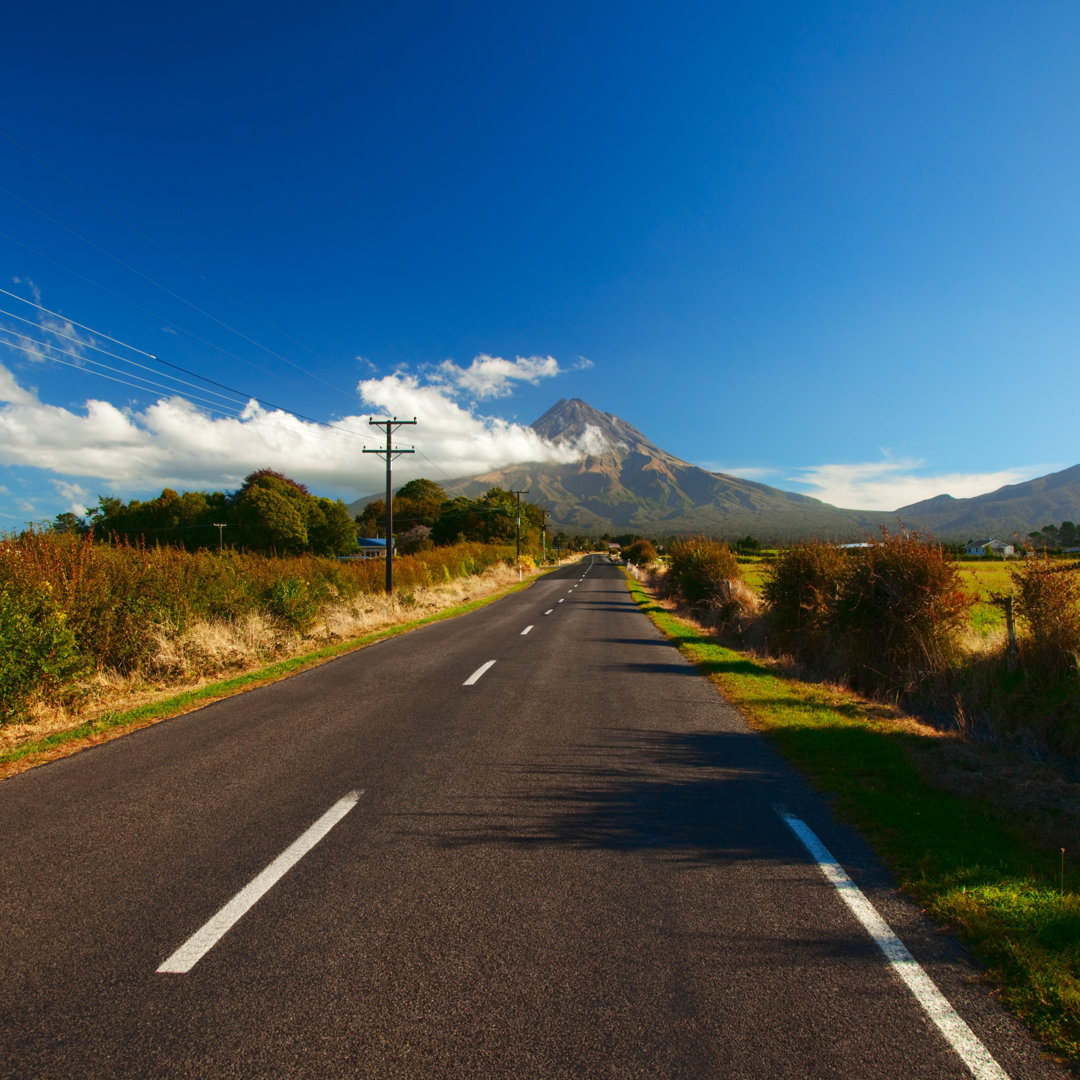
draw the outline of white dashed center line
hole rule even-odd
[[[552,613],[554,609],[549,609],[543,613],[546,616],[552,614]]]
[[[496,662],[495,660],[490,660],[477,669],[463,684],[465,686],[470,686],[475,684]]]
[[[534,627],[533,625],[527,625],[523,630],[520,636],[524,636],[528,634]]]
[[[172,974],[186,974],[211,949],[240,918],[353,809],[364,791],[355,790],[339,800],[255,878],[157,968],[157,973]]]

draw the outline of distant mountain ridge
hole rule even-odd
[[[765,542],[811,539],[856,542],[877,534],[881,527],[914,529],[943,541],[1023,537],[1047,524],[1080,520],[1080,465],[974,498],[957,499],[945,494],[888,512],[837,508],[818,499],[694,466],[663,450],[627,421],[599,410],[579,399],[561,399],[530,426],[547,441],[580,449],[581,457],[570,464],[522,463],[442,484],[448,495],[478,497],[493,486],[529,492],[528,499],[548,509],[550,528],[591,534],[635,532],[651,536],[704,533],[730,539],[750,534]],[[356,514],[368,499],[351,504],[350,511]]]
[[[1064,521],[1077,521],[1080,516],[1080,464],[1027,482],[1006,486],[981,496],[958,499],[946,494],[900,508],[894,514],[906,524],[915,524],[941,538],[984,539],[995,538],[1007,540],[1015,536],[1024,537],[1047,524],[1059,525]]]
[[[840,540],[858,540],[890,519],[887,515],[839,509],[805,495],[787,492],[748,480],[704,470],[667,453],[624,419],[599,411],[580,399],[561,399],[530,426],[546,440],[582,449],[582,458],[569,464],[529,463],[515,465],[444,485],[449,494],[479,495],[493,486],[530,491],[529,499],[548,508],[553,527],[573,532],[670,534],[702,532],[732,537],[765,532],[770,539],[791,540],[810,535]]]

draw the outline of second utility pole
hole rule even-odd
[[[529,493],[529,489],[518,491],[513,491],[510,493],[515,495],[517,500],[517,508],[516,529],[517,543],[516,547],[517,553],[517,563],[519,574],[519,581],[522,581],[521,552],[521,495]]]
[[[393,536],[392,531],[392,494],[391,464],[394,458],[403,454],[415,453],[415,449],[393,449],[392,444],[392,434],[400,426],[417,424],[416,419],[408,420],[399,420],[395,416],[391,419],[378,421],[369,418],[369,425],[384,427],[386,432],[386,449],[364,449],[363,453],[374,453],[385,456],[386,466],[386,551],[385,574],[385,590],[388,595],[392,593]]]

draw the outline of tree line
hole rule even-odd
[[[1029,534],[1029,540],[1038,550],[1059,551],[1080,548],[1080,529],[1072,521],[1063,521],[1060,526],[1049,524]]]
[[[385,537],[386,508],[384,499],[371,500],[354,519],[343,502],[313,495],[305,485],[269,468],[252,472],[235,492],[176,491],[167,487],[156,499],[124,501],[116,497],[100,495],[96,506],[88,507],[86,519],[69,512],[58,515],[51,524],[54,531],[84,533],[92,530],[96,537],[184,547],[188,550],[225,547],[282,554],[350,555],[358,551],[358,536]],[[464,542],[504,545],[516,543],[519,533],[524,550],[539,549],[545,521],[544,508],[524,500],[519,504],[515,493],[495,486],[478,498],[449,497],[439,484],[420,477],[405,484],[392,498],[396,550],[407,553]],[[558,534],[547,538],[548,546],[581,550],[593,545],[589,537]]]

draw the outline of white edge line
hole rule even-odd
[[[520,636],[524,636],[528,634],[534,627],[534,625],[530,624],[523,629]]]
[[[364,791],[355,790],[338,801],[272,862],[157,968],[157,974],[186,974],[212,948],[239,919],[354,808]]]
[[[463,684],[465,686],[470,686],[475,684],[496,662],[495,660],[490,660],[477,669]]]
[[[803,844],[829,881],[881,950],[889,962],[972,1074],[978,1080],[1009,1080],[1008,1076],[967,1024],[956,1012],[923,969],[846,872],[807,825],[798,818],[781,811],[781,816]]]

